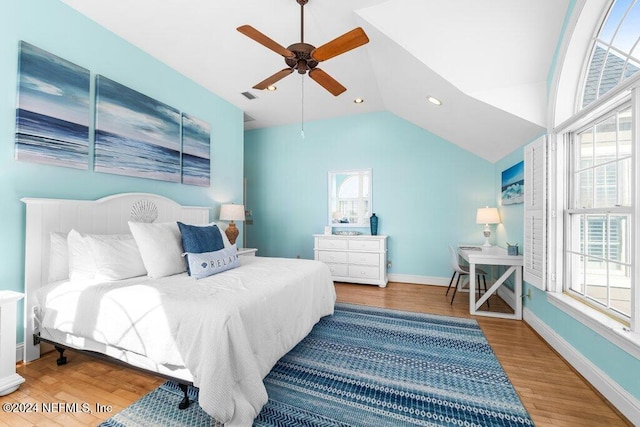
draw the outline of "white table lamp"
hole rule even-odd
[[[496,224],[500,223],[500,219],[499,214],[497,208],[491,208],[487,207],[477,209],[476,223],[485,225],[483,232],[485,239],[484,247],[489,247],[493,246],[489,243],[489,239],[491,235],[491,230],[489,226],[491,224]]]
[[[223,221],[230,221],[229,225],[225,232],[231,244],[235,244],[239,231],[234,221],[245,221],[245,212],[244,205],[228,204],[223,204],[221,206],[219,219]]]

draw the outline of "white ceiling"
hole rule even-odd
[[[278,90],[274,92],[253,90],[252,86],[286,66],[282,57],[236,31],[237,26],[249,24],[284,46],[300,41],[300,7],[295,0],[115,0],[105,1],[61,0],[75,9],[238,107],[255,120],[244,123],[246,130],[301,122],[302,90],[304,94],[304,120],[309,121],[376,111],[389,111],[487,160],[495,162],[544,131],[546,118],[546,83],[569,0],[332,0],[310,0],[305,7],[305,42],[319,46],[358,26],[363,26],[371,43],[319,64],[321,68],[349,89],[336,98],[309,78],[295,73],[277,83]],[[440,98],[444,104],[438,108],[425,100],[429,94]],[[248,90],[259,98],[250,101],[240,94]],[[365,98],[365,104],[353,104],[355,97]]]

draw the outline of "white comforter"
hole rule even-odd
[[[54,329],[139,353],[160,364],[187,367],[194,377],[194,385],[200,388],[199,401],[202,408],[217,420],[228,425],[250,425],[268,399],[262,380],[280,358],[305,337],[320,317],[334,313],[335,291],[328,267],[318,261],[255,257],[242,257],[240,267],[198,281],[183,274],[155,280],[144,277],[109,283],[66,282],[49,285],[39,291],[41,327]]]

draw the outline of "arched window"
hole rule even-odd
[[[586,71],[581,107],[587,106],[628,78],[640,71],[640,0],[616,0],[610,9],[597,35],[590,57],[589,65]]]
[[[640,140],[640,121],[640,0],[613,0],[607,3],[583,1],[565,56],[555,99],[556,120],[553,138],[559,147],[550,151],[551,172],[547,179],[551,190],[550,212],[557,215],[546,216],[550,225],[549,239],[560,244],[549,247],[550,277],[548,289],[554,293],[554,301],[562,307],[581,306],[574,312],[586,325],[596,318],[598,324],[606,325],[602,331],[630,329],[636,333],[640,332],[640,296],[637,269],[640,265],[640,246],[636,210],[639,206],[636,189],[640,186],[640,159],[638,152]],[[632,351],[640,353],[640,346],[634,345]]]

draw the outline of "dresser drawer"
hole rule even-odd
[[[348,257],[346,252],[332,251],[318,251],[318,260],[322,261],[326,263],[348,263]]]
[[[344,277],[348,276],[349,269],[347,264],[338,264],[326,263],[330,270],[332,276],[340,276]]]
[[[380,255],[378,253],[356,252],[348,252],[348,262],[351,264],[366,265],[375,266],[379,266]]]
[[[354,265],[349,265],[348,272],[349,277],[365,279],[379,279],[379,267],[364,266]]]
[[[318,238],[318,249],[347,249],[347,240],[343,239],[322,238]]]
[[[349,240],[349,250],[357,250],[376,251],[380,251],[380,241],[376,240],[357,240]]]

